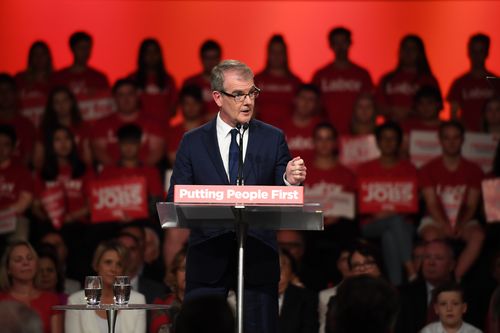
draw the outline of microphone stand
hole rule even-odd
[[[238,266],[237,289],[237,294],[236,333],[243,333],[243,320],[244,314],[243,310],[244,296],[244,257],[245,245],[248,228],[248,224],[243,223],[243,217],[242,215],[244,206],[236,206],[236,231],[238,250]],[[239,158],[238,169],[237,185],[243,186],[244,184],[242,173],[243,173],[243,137],[248,127],[248,123],[244,123],[243,125],[239,124],[235,127],[239,130]],[[240,132],[240,130],[243,126],[243,132]]]

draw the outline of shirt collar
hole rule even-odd
[[[224,122],[220,116],[220,112],[218,112],[216,120],[217,136],[221,138],[223,138],[230,134],[230,131],[234,128]]]

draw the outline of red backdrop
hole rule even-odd
[[[343,25],[353,30],[352,60],[369,69],[375,81],[384,73],[395,66],[399,41],[406,33],[417,33],[424,39],[431,65],[446,93],[453,78],[467,70],[466,43],[471,33],[482,32],[489,34],[492,40],[488,67],[500,74],[500,30],[497,25],[500,2],[486,1],[388,1],[310,2],[288,1],[145,1],[77,0],[1,0],[0,5],[0,71],[17,72],[25,66],[28,48],[35,39],[44,39],[51,47],[56,68],[68,65],[71,59],[66,40],[73,31],[81,29],[91,33],[95,40],[92,65],[106,72],[112,80],[131,72],[135,65],[138,47],[143,37],[157,37],[162,44],[167,67],[179,83],[187,76],[200,70],[198,55],[199,44],[207,38],[214,38],[223,45],[224,57],[241,59],[258,71],[263,67],[265,59],[265,44],[272,33],[282,33],[288,42],[291,67],[303,80],[309,80],[316,69],[332,59],[326,37],[332,26]]]

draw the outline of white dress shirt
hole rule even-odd
[[[419,332],[422,333],[447,333],[447,332],[444,328],[441,322],[438,321],[427,325]],[[461,327],[460,328],[456,333],[482,333],[482,331],[471,325],[465,322],[463,322]]]

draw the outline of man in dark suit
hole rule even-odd
[[[214,120],[184,135],[177,153],[167,200],[173,201],[173,185],[178,184],[223,185],[235,184],[234,165],[231,160],[231,155],[237,142],[236,137],[243,134],[243,157],[244,161],[242,174],[245,185],[298,185],[305,180],[306,170],[303,160],[299,156],[291,160],[283,133],[278,129],[252,118],[256,99],[260,90],[254,85],[253,72],[247,65],[235,60],[228,60],[222,62],[212,70],[211,82],[214,100],[219,108],[219,112]],[[247,238],[245,264],[244,332],[248,333],[257,332],[276,332],[278,319],[278,296],[279,264],[275,232],[266,230],[250,230]],[[214,228],[207,229],[195,228],[190,232],[186,269],[186,298],[210,294],[226,295],[229,288],[234,287],[236,274],[236,245],[235,234],[228,229]],[[248,130],[245,125],[238,129],[238,125],[248,124]]]

